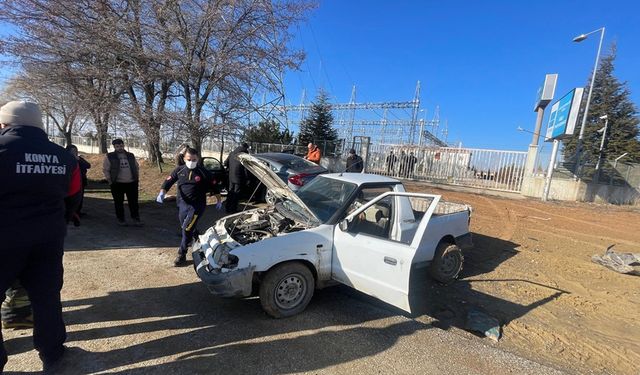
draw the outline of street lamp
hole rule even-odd
[[[597,132],[602,132],[602,136],[601,143],[599,151],[599,155],[597,163],[595,168],[597,173],[599,174],[599,171],[602,160],[603,154],[603,150],[607,131],[608,125],[608,115],[604,115],[599,117],[601,120],[605,120],[605,124],[603,128],[599,129]]]
[[[575,176],[580,178],[579,173],[580,160],[582,151],[582,141],[591,98],[593,88],[599,60],[603,40],[605,32],[605,26],[596,30],[592,31],[588,33],[579,35],[574,38],[573,41],[579,43],[586,39],[590,35],[597,32],[601,32],[601,34],[593,71],[586,104],[583,116],[581,128],[579,134],[578,140],[576,146],[576,164],[574,172]]]

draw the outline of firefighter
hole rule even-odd
[[[36,103],[12,101],[0,108],[0,175],[2,179],[0,186],[0,260],[0,296],[18,279],[27,292],[32,306],[34,327],[33,336],[34,346],[43,362],[45,371],[58,363],[63,354],[66,331],[62,316],[60,293],[63,283],[63,249],[67,223],[77,208],[81,191],[81,177],[78,162],[63,148],[49,141],[43,128],[41,111]],[[0,344],[0,374],[8,359],[4,346]]]
[[[156,202],[163,203],[167,191],[177,182],[177,201],[179,212],[179,221],[181,228],[182,238],[177,257],[174,261],[174,266],[178,267],[186,264],[186,257],[187,249],[193,238],[194,232],[198,221],[204,212],[206,207],[206,196],[207,192],[211,192],[215,193],[217,200],[216,209],[220,210],[222,207],[222,202],[217,183],[213,175],[198,163],[199,158],[195,149],[191,148],[187,148],[184,154],[184,165],[177,166],[165,180],[157,197]]]

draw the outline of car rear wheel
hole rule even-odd
[[[457,245],[445,242],[443,242],[438,245],[430,267],[430,273],[433,279],[445,284],[453,282],[459,275],[462,269],[464,260],[463,254],[461,250]]]
[[[290,262],[276,266],[267,272],[260,286],[260,301],[263,308],[266,313],[275,318],[282,318],[295,315],[303,311],[310,301],[313,295],[315,286],[315,280],[310,270],[304,265],[298,262]]]

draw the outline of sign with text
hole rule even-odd
[[[562,139],[573,135],[577,121],[584,89],[582,88],[575,88],[568,93],[552,105],[546,134],[545,141],[552,141],[556,139]]]

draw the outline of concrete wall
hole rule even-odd
[[[622,204],[640,205],[640,194],[639,189],[628,186],[614,186],[592,183],[594,182],[587,183],[570,179],[554,178],[551,184],[548,198],[551,200],[568,201],[575,201]],[[542,198],[545,178],[541,176],[524,177],[523,188],[521,194],[528,197],[538,198]]]

